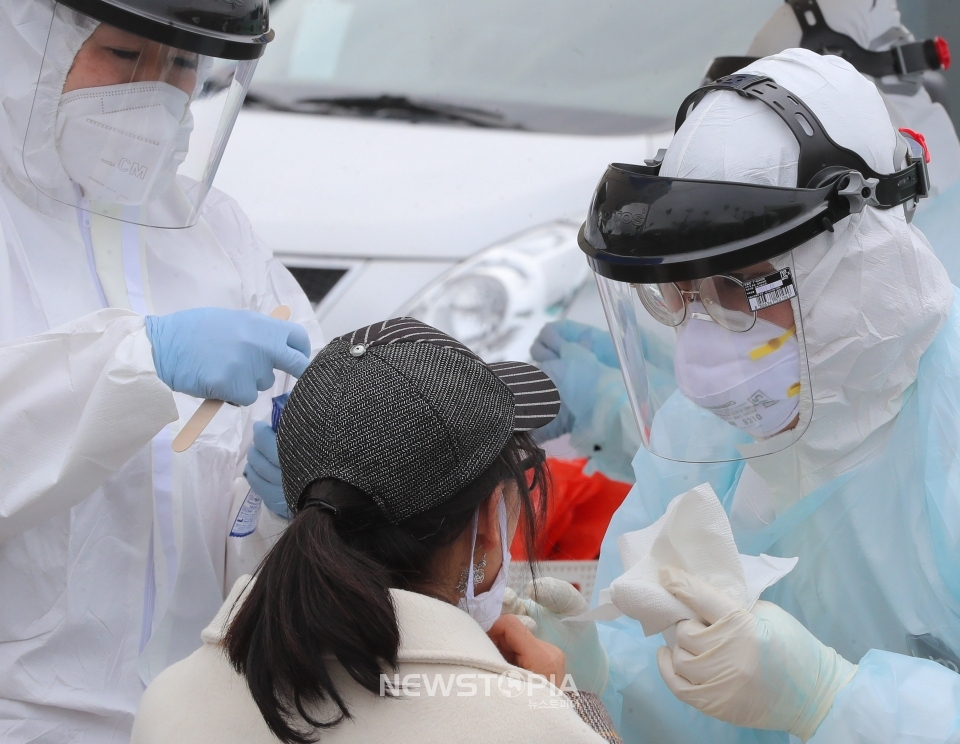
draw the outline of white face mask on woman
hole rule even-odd
[[[82,188],[84,197],[91,201],[133,206],[146,204],[164,193],[170,186],[187,153],[194,120],[188,108],[190,97],[183,91],[165,82],[142,82],[80,89],[64,94],[59,101],[56,140],[61,163],[72,180]]]
[[[460,599],[458,607],[468,613],[485,631],[489,631],[501,614],[511,557],[507,543],[507,517],[504,497],[502,493],[497,507],[500,530],[500,540],[502,555],[502,564],[493,584],[489,590],[478,595],[474,594],[475,569],[473,558],[475,553],[479,512],[479,506],[474,516],[470,565],[467,576],[465,596]]]
[[[760,439],[769,437],[783,430],[797,416],[800,399],[800,351],[795,332],[758,318],[753,328],[741,333],[729,331],[715,322],[693,319],[686,322],[679,328],[674,361],[676,382],[681,393],[697,405],[710,411],[728,423]]]

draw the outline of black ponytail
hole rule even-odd
[[[296,516],[256,572],[256,579],[232,620],[223,643],[233,667],[246,678],[251,694],[271,732],[285,744],[306,744],[317,740],[319,731],[336,726],[351,715],[332,678],[329,665],[331,654],[359,685],[379,696],[381,672],[396,669],[400,635],[389,589],[398,587],[445,599],[443,588],[432,584],[431,569],[436,551],[454,542],[470,524],[476,508],[501,484],[515,482],[520,496],[522,527],[528,555],[535,555],[547,497],[548,479],[544,453],[526,433],[513,435],[494,464],[445,503],[396,525],[390,524],[369,495],[341,481],[330,479],[315,482],[306,492],[303,503],[323,502],[324,506],[305,507]],[[331,703],[337,711],[325,720],[318,720],[307,709]]]

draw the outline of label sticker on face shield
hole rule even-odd
[[[790,299],[796,297],[796,291],[789,266],[776,272],[762,277],[744,281],[743,286],[751,310],[755,312]]]

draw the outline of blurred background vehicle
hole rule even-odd
[[[463,4],[437,0],[280,0],[273,4],[271,21],[278,34],[258,68],[215,183],[240,201],[257,230],[304,286],[328,338],[385,317],[410,313],[462,340],[487,359],[527,358],[530,343],[544,322],[563,316],[605,326],[595,289],[575,239],[596,180],[610,161],[640,162],[668,143],[677,105],[699,82],[712,57],[743,49],[781,0],[518,0]]]

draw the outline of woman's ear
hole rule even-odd
[[[480,506],[478,515],[477,538],[477,548],[488,554],[500,555],[500,524],[498,512],[498,504],[504,498],[503,487],[499,486]]]

